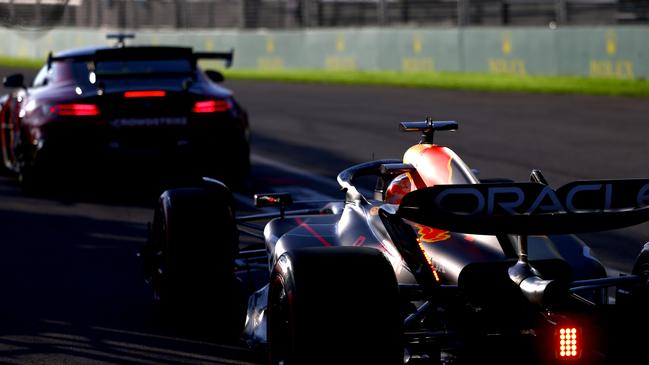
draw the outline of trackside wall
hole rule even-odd
[[[203,51],[235,49],[234,68],[275,70],[280,69],[377,70],[389,70],[411,72],[462,72],[523,75],[564,75],[617,78],[622,79],[641,79],[649,77],[649,27],[575,27],[554,29],[544,28],[379,28],[317,29],[277,31],[199,30],[195,31],[139,30],[136,39],[129,44],[167,44],[192,46]],[[0,56],[45,59],[49,51],[100,44],[113,44],[104,38],[105,34],[115,30],[101,29],[56,29],[46,32],[39,32],[0,28]]]

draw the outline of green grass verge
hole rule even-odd
[[[644,80],[624,80],[599,78],[545,76],[529,76],[453,73],[409,73],[389,71],[332,71],[310,70],[284,70],[270,71],[248,70],[225,70],[226,77],[234,79],[267,80],[290,82],[300,82],[332,84],[369,85],[380,85],[457,90],[516,92],[556,94],[575,94],[649,97],[649,82]]]
[[[43,66],[44,60],[27,59],[21,58],[17,58],[1,57],[0,55],[0,67],[6,67],[23,68],[21,69],[30,68],[37,69]]]
[[[266,80],[287,82],[358,85],[391,86],[456,90],[515,92],[557,94],[576,94],[645,97],[649,97],[649,80],[626,80],[599,78],[544,76],[526,76],[483,74],[415,72],[377,71],[339,71],[305,70],[227,70],[224,72],[227,78],[243,80]],[[0,56],[0,66],[5,67],[28,68],[38,68],[44,64],[42,60],[8,58]]]

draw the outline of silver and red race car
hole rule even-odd
[[[422,140],[407,151],[402,159],[373,161],[350,167],[337,176],[345,199],[319,204],[318,208],[287,211],[286,207],[303,204],[287,194],[259,194],[254,197],[258,207],[277,207],[277,211],[236,217],[229,188],[217,181],[205,178],[202,186],[168,190],[161,197],[153,218],[150,238],[142,252],[147,276],[157,300],[171,313],[186,319],[196,315],[216,333],[242,335],[249,345],[266,350],[271,364],[617,364],[644,363],[643,346],[646,339],[649,272],[649,244],[642,249],[628,276],[611,277],[576,233],[610,230],[649,221],[649,179],[586,181],[573,182],[556,189],[548,185],[540,171],[532,171],[530,182],[481,182],[451,149],[433,143],[434,132],[458,129],[457,123],[428,121],[401,123],[401,130],[422,132]],[[368,194],[355,183],[360,177],[375,176],[375,189]],[[252,249],[238,234],[264,239],[262,249]]]

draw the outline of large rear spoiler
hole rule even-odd
[[[148,60],[154,59],[177,58],[185,58],[192,59],[194,63],[200,59],[215,59],[224,60],[226,68],[232,65],[234,50],[223,52],[193,52],[192,48],[185,47],[149,46],[138,46],[136,47],[125,47],[100,49],[91,54],[75,54],[55,56],[51,53],[48,56],[47,62],[48,68],[51,68],[52,63],[65,61],[69,60],[91,62],[95,62],[105,60],[112,60],[117,59],[122,60],[126,59],[133,60],[143,59]]]
[[[229,52],[195,52],[193,55],[196,60],[201,59],[217,59],[225,61],[225,66],[229,68],[232,64],[234,51],[232,48]]]
[[[649,179],[577,181],[565,185],[555,190],[546,185],[538,183],[507,183],[452,185],[442,185],[416,190],[405,195],[396,212],[400,217],[420,224],[457,232],[493,235],[499,234],[540,235],[593,232],[617,229],[635,225],[649,221]]]

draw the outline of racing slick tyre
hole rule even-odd
[[[41,166],[41,164],[36,164],[34,160],[34,153],[26,146],[30,145],[21,137],[22,143],[15,149],[16,159],[17,175],[19,184],[24,192],[30,194],[38,194],[45,186],[44,182],[46,178],[44,169]]]
[[[44,169],[32,163],[20,161],[19,163],[18,176],[18,180],[23,191],[28,194],[38,194],[44,191],[46,186],[45,183],[47,177]]]
[[[349,247],[307,248],[284,253],[277,262],[271,275],[268,304],[268,326],[269,356],[271,364],[299,365],[308,364],[402,364],[404,353],[402,341],[402,319],[400,313],[398,286],[392,266],[380,251],[371,248]]]
[[[38,178],[36,173],[31,171],[31,168],[27,168],[27,165],[20,168],[18,175],[18,181],[20,185],[24,192],[31,193],[36,192],[38,186],[37,181],[38,183]]]
[[[649,295],[648,291],[649,289],[649,243],[646,243],[636,259],[632,271],[632,275],[639,275],[646,280],[642,283],[642,290],[643,299],[646,300]]]
[[[184,324],[193,323],[220,337],[239,335],[245,319],[245,303],[242,284],[234,275],[234,260],[238,252],[238,232],[234,220],[230,191],[224,186],[214,184],[209,188],[182,188],[167,190],[161,196],[154,214],[149,241],[143,253],[146,274],[153,286],[154,297],[165,315]]]
[[[640,278],[639,282],[630,288],[618,288],[614,310],[614,315],[607,319],[604,333],[608,352],[608,358],[606,364],[613,364],[638,365],[646,363],[646,338],[644,334],[649,326],[649,272],[649,243],[646,243],[636,258],[631,274],[636,275]]]

